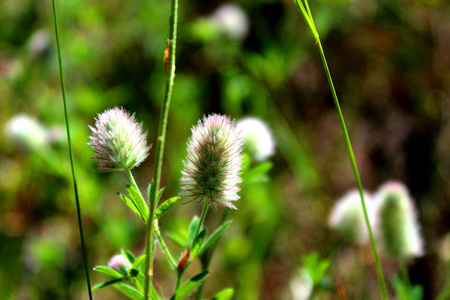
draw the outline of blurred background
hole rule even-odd
[[[298,276],[303,257],[315,251],[321,257],[331,257],[331,265],[327,275],[333,285],[341,284],[349,299],[380,299],[370,248],[341,241],[340,235],[328,228],[327,220],[335,201],[355,185],[338,119],[317,49],[293,1],[241,0],[234,2],[210,1],[180,1],[176,77],[169,122],[163,174],[164,199],[177,195],[190,129],[203,115],[215,112],[239,119],[248,116],[258,117],[270,126],[276,146],[268,181],[244,182],[236,211],[230,211],[227,218],[235,220],[224,234],[214,258],[204,294],[208,299],[225,287],[234,287],[236,299],[302,299],[291,290],[292,280]],[[410,280],[424,288],[424,299],[434,299],[445,284],[449,252],[443,240],[450,227],[450,71],[450,2],[442,0],[315,0],[310,4],[341,103],[358,164],[364,188],[373,193],[385,180],[396,179],[407,184],[418,210],[426,254],[409,262]],[[65,131],[51,1],[2,0],[0,7],[0,299],[87,299]],[[89,128],[98,113],[117,105],[134,112],[148,134],[149,143],[153,143],[165,87],[163,59],[169,25],[170,1],[155,0],[99,1],[68,0],[57,2],[64,68],[77,176],[90,270],[97,265],[105,265],[113,255],[126,248],[138,256],[143,250],[145,225],[117,197],[115,190],[125,192],[123,173],[97,173],[88,144]],[[167,237],[181,226],[186,228],[194,214],[200,214],[202,205],[178,203],[160,222],[162,234]],[[159,249],[156,258],[156,283],[168,298],[173,291],[176,279]],[[152,177],[154,150],[133,175],[144,191]],[[381,257],[389,291],[394,296],[390,279],[399,269],[394,261]],[[212,230],[220,223],[224,209],[218,208],[207,215],[206,226]],[[122,299],[122,295],[110,288],[94,292],[95,299]],[[332,289],[318,294],[319,299],[338,299],[336,291]],[[166,238],[172,253],[178,258],[184,250]],[[92,284],[106,281],[105,275],[91,271]],[[200,266],[193,264],[191,274],[198,272]]]

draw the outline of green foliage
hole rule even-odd
[[[198,287],[206,278],[209,274],[209,272],[203,272],[195,276],[183,284],[170,299],[173,300],[180,300],[186,298],[190,293],[194,291],[194,289]]]
[[[312,281],[315,286],[320,285],[323,281],[327,271],[330,265],[330,260],[326,258],[325,259],[321,259],[318,253],[314,252],[307,255],[302,259],[303,265],[308,275]]]
[[[422,300],[423,298],[423,289],[420,285],[416,285],[412,286],[409,282],[405,282],[400,276],[397,275],[392,278],[392,284],[395,290],[397,296],[399,300]]]
[[[155,219],[157,219],[159,218],[167,212],[179,199],[182,199],[179,197],[175,197],[171,198],[162,203],[157,209],[155,213]]]
[[[213,243],[217,241],[217,240],[225,229],[232,223],[232,221],[228,221],[224,223],[210,236],[202,246],[198,252],[198,255],[200,255],[212,245],[213,245]]]
[[[206,229],[203,229],[196,237],[193,242],[191,247],[190,252],[192,259],[196,258],[200,253],[200,251],[199,251],[203,245],[203,243],[205,240],[207,232]]]
[[[217,293],[212,299],[213,300],[231,300],[233,296],[234,292],[235,291],[231,288],[227,288]]]

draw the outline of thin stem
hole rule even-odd
[[[376,246],[374,235],[371,227],[367,210],[365,202],[363,190],[356,162],[347,130],[342,112],[339,103],[338,99],[331,76],[320,40],[320,38],[317,43],[319,51],[323,64],[329,84],[335,105],[339,116],[341,126],[344,136],[345,143],[348,154],[361,198],[361,203],[363,208],[366,224],[369,232],[370,240],[374,256],[378,280],[379,285],[381,294],[383,299],[388,299],[385,281],[382,270]]]
[[[176,47],[177,31],[178,9],[178,0],[172,0],[170,23],[170,41],[168,71],[165,96],[161,108],[157,139],[156,142],[156,155],[153,178],[154,187],[150,196],[150,207],[149,218],[146,235],[146,245],[145,292],[144,299],[148,300],[149,296],[149,290],[153,275],[153,264],[151,243],[153,238],[154,213],[157,205],[156,201],[159,190],[161,177],[165,142],[169,111],[175,75],[175,67]]]
[[[69,121],[67,107],[66,95],[65,90],[65,85],[63,71],[61,54],[59,36],[59,32],[57,18],[57,14],[55,0],[52,0],[54,23],[57,48],[58,55],[58,59],[60,74],[61,86],[63,101],[65,120],[66,129],[69,151],[70,160],[73,183],[74,189],[74,193],[77,211],[78,226],[79,228],[82,251],[83,254],[84,266],[87,284],[89,297],[92,300],[91,284],[90,282],[89,271],[86,252],[82,223],[80,206],[78,192],[74,163],[73,153],[71,141]]]
[[[170,263],[173,269],[175,269],[177,268],[177,264],[171,254],[162,237],[160,232],[157,220],[154,220],[154,231],[155,235],[157,238],[162,249]]]
[[[177,274],[177,279],[176,283],[175,292],[178,290],[181,284],[182,279],[183,271],[179,272]]]
[[[209,202],[205,201],[202,211],[202,212],[199,223],[193,238],[193,240],[194,242],[196,237],[197,237],[200,232],[207,214]]]

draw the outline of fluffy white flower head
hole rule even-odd
[[[241,134],[245,142],[245,147],[249,152],[252,158],[253,158],[257,161],[263,161],[273,155],[275,151],[275,144],[271,133],[267,125],[259,119],[251,117],[247,117],[238,121],[236,125],[237,129]]]
[[[238,5],[234,3],[226,3],[221,5],[216,9],[212,15],[212,20],[218,24],[223,32],[230,37],[234,39],[241,40],[247,36],[249,28],[249,21],[247,16],[243,9]]]
[[[29,116],[24,114],[20,114],[15,116],[8,121],[5,127],[6,134],[10,136],[16,142],[32,149],[42,147],[46,145],[48,141],[47,140],[48,137],[47,130],[44,126],[35,119]]]
[[[328,223],[330,227],[336,229],[343,237],[352,241],[358,244],[363,244],[367,243],[369,239],[369,235],[361,202],[361,198],[358,190],[356,189],[350,191],[337,201],[330,215]],[[374,202],[372,196],[364,190],[364,197],[371,224],[374,218]]]
[[[395,181],[389,181],[380,187],[376,195],[376,201],[378,206],[376,230],[377,237],[381,244],[381,248],[386,255],[395,258],[408,258],[423,255],[423,242],[420,233],[420,229],[417,220],[417,214],[412,200],[406,187],[403,183]]]
[[[181,196],[185,197],[189,200],[200,201],[205,200],[213,204],[216,203],[226,207],[237,209],[231,202],[239,199],[238,193],[239,189],[238,185],[242,182],[240,175],[242,159],[241,151],[242,149],[242,140],[233,122],[228,117],[215,114],[203,118],[203,123],[200,119],[198,124],[192,128],[192,135],[188,142],[187,148],[188,154],[184,162],[184,168],[181,181],[182,189]]]
[[[93,152],[95,153],[94,158],[98,166],[98,171],[106,171],[130,169],[134,168],[144,161],[148,154],[150,148],[146,144],[146,133],[142,133],[142,124],[137,123],[133,114],[132,116],[122,108],[115,107],[97,116],[95,127],[89,126],[93,134],[89,137],[92,142],[88,143],[92,148]]]

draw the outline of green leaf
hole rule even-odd
[[[234,292],[235,291],[231,288],[227,288],[217,293],[212,299],[213,300],[231,300],[233,296]]]
[[[155,213],[155,219],[157,219],[166,213],[181,197],[174,197],[172,198],[171,198],[162,203],[157,209]]]
[[[309,275],[314,284],[315,285],[319,284],[324,276],[330,265],[330,260],[328,259],[321,259],[318,254],[319,253],[314,252],[310,254],[309,254],[303,258],[303,264]]]
[[[97,290],[101,288],[106,287],[113,284],[123,281],[124,281],[124,278],[120,279],[116,279],[99,284],[93,287],[92,290],[93,291]]]
[[[140,300],[144,299],[143,295],[137,290],[133,287],[127,284],[117,284],[113,286],[124,294],[132,299],[136,300]]]
[[[121,252],[123,256],[124,255],[131,264],[133,264],[135,260],[135,258],[133,254],[129,251],[127,250],[123,250],[122,248]]]
[[[204,281],[209,273],[209,272],[206,271],[199,274],[195,276],[181,286],[171,298],[171,300],[179,300],[183,299],[189,295],[192,291]]]
[[[141,196],[140,192],[133,186],[126,182],[125,184],[126,186],[127,191],[131,200],[137,208],[141,214],[144,221],[147,222],[149,218],[149,209],[147,204],[143,198]]]
[[[166,231],[166,236],[181,247],[183,248],[187,248],[189,244],[188,243],[188,236],[187,232],[180,232],[172,231],[168,231],[167,233]]]
[[[135,260],[132,265],[132,269],[134,269],[138,270],[142,262],[145,260],[146,256],[145,254],[144,254],[140,256],[136,259]]]
[[[111,268],[106,266],[97,266],[93,269],[96,271],[101,272],[108,275],[113,277],[116,278],[123,278],[124,276],[118,272]]]
[[[200,255],[207,249],[219,238],[222,233],[232,222],[233,221],[228,221],[224,223],[210,236],[200,249],[197,254],[197,256]]]
[[[253,168],[248,171],[244,179],[246,183],[265,182],[268,180],[267,174],[272,167],[274,165],[270,162],[265,162],[259,164]]]
[[[117,191],[116,192],[118,195],[129,208],[137,215],[143,220],[146,221],[139,209],[135,204],[134,202],[129,199],[129,198]]]
[[[206,229],[203,229],[198,235],[195,239],[192,245],[190,252],[192,259],[193,259],[198,256],[197,255],[199,252],[199,250],[203,244],[204,241],[206,237],[207,232]]]
[[[158,193],[156,199],[157,202],[155,203],[158,203],[165,189],[165,187],[164,187],[162,188],[158,191]]]
[[[192,243],[195,237],[194,236],[195,233],[199,224],[200,219],[196,216],[194,216],[190,224],[189,229],[189,245],[192,245]]]

